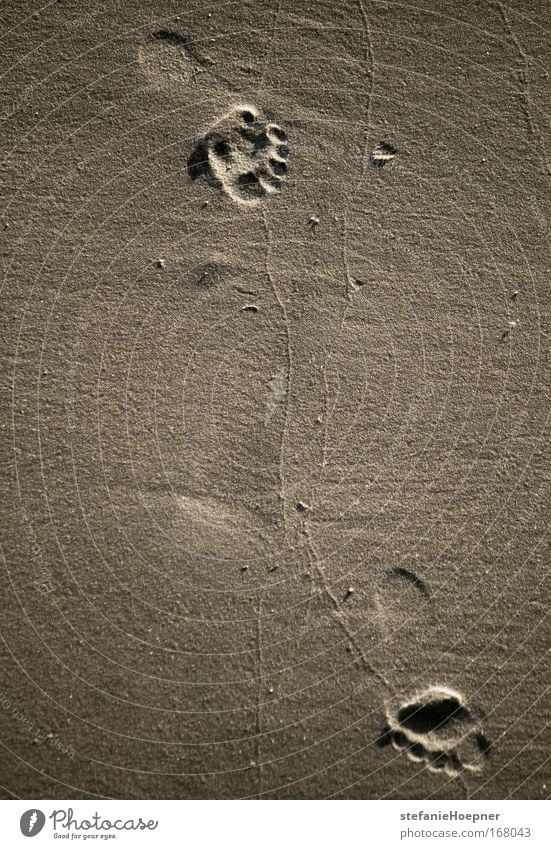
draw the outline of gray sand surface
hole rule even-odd
[[[5,798],[547,798],[551,789],[549,700],[551,303],[549,237],[551,10],[546,0],[392,2],[388,0],[135,0],[96,2],[3,0],[0,11],[3,334],[3,499],[0,730],[0,783]]]

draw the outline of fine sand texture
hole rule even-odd
[[[401,0],[91,0],[3,0],[0,10],[3,356],[3,495],[0,729],[0,784],[5,798],[540,799],[550,794],[550,485],[551,305],[549,237],[551,10],[547,0]]]

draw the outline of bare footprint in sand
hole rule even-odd
[[[185,89],[192,82],[194,71],[194,56],[186,38],[175,32],[160,30],[151,34],[138,48],[138,63],[144,75],[152,86],[170,91],[176,91],[180,88]]]
[[[257,511],[250,511],[247,506],[213,497],[183,492],[168,486],[157,485],[154,489],[146,489],[130,499],[126,491],[111,491],[112,503],[121,526],[132,543],[143,555],[145,562],[157,563],[159,578],[173,584],[180,590],[184,587],[199,591],[224,593],[241,592],[246,588],[251,592],[269,582],[277,550],[271,535],[271,524]],[[147,519],[144,523],[144,507]],[[145,538],[144,527],[148,529]]]
[[[379,740],[380,745],[392,745],[396,750],[404,752],[411,761],[424,764],[432,771],[443,771],[453,777],[464,771],[480,772],[490,752],[490,745],[478,722],[460,694],[449,689],[433,687],[394,706],[389,705],[387,709],[387,723]]]
[[[262,199],[280,190],[287,171],[287,160],[289,152],[286,132],[276,124],[266,122],[255,107],[247,105],[237,107],[215,124],[199,141],[188,160],[188,173],[193,180],[202,176],[221,189],[236,202],[250,205],[259,203]]]
[[[445,687],[431,686],[404,699],[394,694],[390,697],[386,710],[386,724],[378,740],[379,746],[390,745],[413,762],[424,765],[433,772],[443,771],[453,778],[464,771],[480,772],[490,754],[490,744],[482,730],[481,724],[461,694]],[[383,638],[393,656],[401,653],[405,644],[407,653],[411,650],[411,632],[419,633],[419,629],[428,635],[435,632],[429,624],[433,616],[431,594],[428,586],[418,573],[399,567],[386,570],[377,583],[374,596],[375,610]]]
[[[430,605],[430,594],[428,588],[422,578],[413,571],[403,567],[395,567],[386,570],[379,578],[376,584],[373,601],[376,617],[383,636],[391,639],[397,635],[401,640],[405,631],[413,625],[418,625],[420,620],[427,620],[432,613]]]

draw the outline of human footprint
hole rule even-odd
[[[280,190],[287,171],[287,160],[289,152],[286,132],[276,124],[266,122],[255,107],[247,105],[235,108],[214,125],[198,142],[188,161],[188,172],[191,178],[205,177],[221,189],[236,202],[249,205],[258,203],[264,198]]]

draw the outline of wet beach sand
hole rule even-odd
[[[3,355],[3,498],[0,728],[3,748],[0,779],[3,798],[538,799],[549,796],[550,408],[549,87],[551,13],[546,2],[334,0],[263,0],[96,3],[4,1],[1,8]]]

